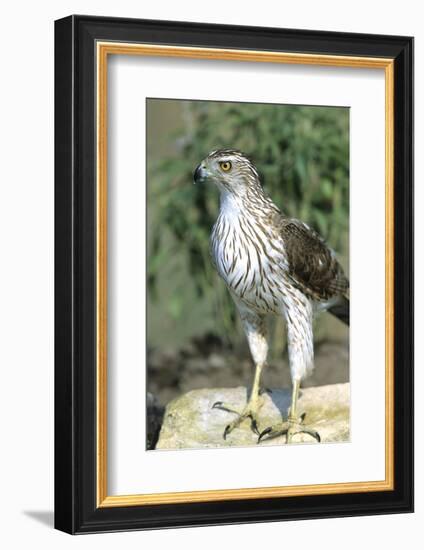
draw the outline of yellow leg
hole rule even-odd
[[[258,439],[258,444],[266,435],[266,439],[270,439],[282,435],[286,435],[286,442],[291,443],[294,435],[298,433],[304,433],[308,434],[320,442],[320,435],[315,431],[303,425],[304,414],[299,419],[297,412],[297,408],[300,386],[300,380],[294,380],[293,383],[291,403],[287,421],[275,426],[271,426],[262,431]]]
[[[249,403],[254,403],[258,402],[260,393],[260,381],[261,375],[264,365],[264,363],[258,363],[256,366],[253,384],[249,401]]]
[[[236,411],[226,404],[220,401],[214,403],[213,408],[236,414],[238,417],[225,427],[223,438],[226,439],[226,436],[235,428],[239,426],[241,422],[247,418],[250,418],[252,430],[259,435],[258,424],[258,411],[262,405],[262,401],[260,395],[260,385],[261,373],[266,363],[258,363],[256,366],[253,384],[250,396],[246,405],[242,412]]]

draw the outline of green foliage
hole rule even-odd
[[[213,186],[192,184],[192,175],[195,167],[212,149],[233,148],[242,150],[253,160],[261,174],[265,190],[286,215],[300,218],[318,231],[334,249],[341,253],[348,232],[349,178],[349,113],[347,108],[185,101],[180,103],[183,123],[176,133],[168,137],[178,147],[178,154],[163,158],[155,164],[149,161],[149,205],[154,204],[154,223],[149,223],[149,258],[148,265],[149,291],[153,297],[157,289],[158,275],[172,253],[183,257],[190,279],[187,283],[194,286],[197,298],[212,301],[224,335],[233,330],[236,317],[224,286],[217,284],[209,253],[209,236],[218,211],[218,192]],[[178,287],[169,301],[169,312],[177,319],[185,314]],[[164,242],[167,238],[172,240],[171,248],[164,253]]]

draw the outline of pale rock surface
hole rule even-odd
[[[251,429],[249,419],[243,421],[241,425],[223,439],[224,428],[236,417],[232,414],[212,407],[215,402],[220,401],[230,405],[236,410],[241,411],[246,403],[247,391],[245,387],[232,388],[193,390],[171,401],[166,408],[156,449],[203,448],[234,446],[248,446],[257,444],[257,437]],[[305,424],[314,429],[320,434],[321,442],[348,442],[350,437],[349,423],[350,413],[350,384],[344,383],[302,389],[298,404],[298,414],[306,413]],[[260,410],[259,431],[287,419],[287,411],[290,405],[291,389],[273,389],[271,393],[263,393],[263,405]],[[285,435],[267,441],[263,440],[259,445],[278,445],[285,444]],[[307,442],[316,443],[310,435],[298,434],[293,439],[293,443]]]

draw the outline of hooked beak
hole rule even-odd
[[[203,183],[206,179],[208,174],[204,166],[200,164],[199,164],[196,169],[193,176],[194,183]]]

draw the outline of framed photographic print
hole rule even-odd
[[[413,510],[413,236],[412,232],[413,150],[413,38],[405,37],[72,16],[55,23],[55,524],[58,529],[78,533],[404,512]]]

